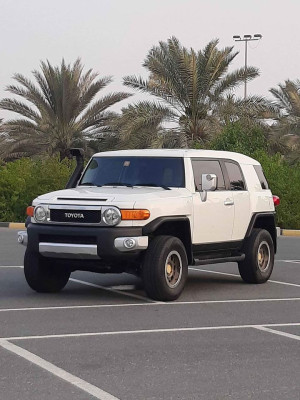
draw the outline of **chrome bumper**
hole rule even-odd
[[[97,251],[97,245],[89,244],[80,244],[62,243],[40,242],[39,245],[39,253],[46,257],[63,258],[95,259],[99,259]],[[127,252],[139,250],[145,250],[148,246],[148,237],[144,236],[139,237],[122,237],[114,239],[114,244],[115,248],[121,252]],[[127,247],[129,242],[132,247]]]
[[[62,258],[66,258],[70,259],[70,258],[93,259],[99,259],[97,252],[97,245],[81,244],[72,244],[43,242],[39,242],[39,253],[46,257]]]

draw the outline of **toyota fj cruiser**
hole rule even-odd
[[[260,164],[253,159],[238,153],[204,150],[132,150],[96,153],[83,171],[83,160],[80,149],[72,149],[77,159],[77,167],[69,181],[66,189],[45,194],[36,198],[27,210],[30,220],[26,231],[19,232],[18,241],[27,245],[24,263],[25,277],[30,287],[39,292],[57,292],[67,284],[71,271],[80,270],[114,273],[129,272],[141,276],[147,294],[153,299],[167,301],[178,299],[183,289],[188,275],[188,265],[194,265],[237,261],[241,278],[248,283],[262,283],[268,280],[272,272],[276,247],[276,233],[274,204],[280,200],[270,192]]]

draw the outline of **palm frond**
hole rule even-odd
[[[212,95],[216,101],[224,92],[237,88],[238,86],[246,81],[250,81],[259,76],[259,72],[257,68],[252,67],[248,67],[246,70],[243,68],[237,70],[231,73],[225,74],[227,75],[218,81],[217,81],[212,90]]]
[[[48,60],[41,62],[40,70],[32,71],[36,84],[20,74],[15,74],[14,79],[18,85],[11,85],[6,89],[13,94],[19,96],[27,101],[29,105],[15,99],[3,99],[0,103],[0,108],[15,112],[24,118],[10,120],[3,124],[3,128],[16,149],[19,144],[24,146],[28,139],[33,143],[34,152],[46,151],[50,154],[58,151],[64,158],[67,148],[74,143],[82,142],[93,137],[110,130],[107,110],[116,103],[132,95],[127,93],[111,93],[99,99],[95,100],[101,90],[112,81],[111,77],[98,78],[98,74],[89,69],[85,72],[79,57],[73,64],[67,64],[64,59],[59,66],[52,66]],[[13,154],[21,154],[21,150],[16,151],[12,149]],[[23,153],[29,154],[30,150]]]
[[[34,121],[37,122],[41,120],[41,115],[37,112],[24,103],[14,99],[5,98],[0,101],[0,108],[5,110],[10,111],[17,113]]]

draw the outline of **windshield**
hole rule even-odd
[[[89,164],[79,184],[89,186],[119,185],[130,186],[148,186],[171,187],[185,187],[183,158],[155,157],[94,157]]]

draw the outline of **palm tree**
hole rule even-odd
[[[148,102],[146,107],[136,106],[136,117],[140,125],[144,122],[145,127],[156,113],[159,107],[162,126],[177,126],[173,132],[177,136],[179,131],[186,136],[186,142],[192,143],[196,141],[203,142],[210,138],[211,134],[219,130],[221,124],[225,118],[236,120],[247,111],[247,115],[261,116],[262,110],[266,110],[267,104],[264,99],[257,97],[249,97],[245,100],[234,99],[231,91],[247,80],[251,80],[260,75],[255,67],[242,68],[232,72],[228,72],[229,66],[238,53],[233,51],[233,47],[226,47],[221,50],[217,48],[218,40],[211,40],[204,49],[197,52],[194,50],[183,47],[176,38],[172,37],[166,42],[161,42],[150,50],[143,64],[150,73],[149,79],[145,80],[140,77],[132,76],[123,77],[125,85],[156,97],[160,103]],[[226,106],[229,102],[231,106],[229,115]]]
[[[88,145],[88,138],[97,139],[110,131],[110,120],[116,115],[106,110],[111,106],[124,99],[128,98],[131,94],[122,92],[110,93],[101,98],[95,99],[99,92],[113,80],[110,76],[97,79],[98,74],[89,69],[85,74],[80,59],[77,59],[73,65],[66,65],[63,59],[60,66],[53,67],[49,62],[41,62],[41,72],[35,70],[33,73],[37,86],[21,74],[15,74],[13,78],[21,86],[11,85],[6,88],[9,92],[22,98],[26,102],[15,99],[6,98],[0,101],[0,108],[15,112],[24,118],[10,120],[4,123],[3,128],[9,137],[11,150],[14,154],[26,156],[46,152],[50,154],[59,152],[61,159],[67,155],[69,147],[80,144]]]
[[[300,161],[300,80],[292,81],[287,79],[284,84],[278,84],[279,87],[270,89],[270,91],[275,98],[274,105],[278,108],[277,117],[277,123],[273,130],[273,140],[286,146],[289,158],[294,161]]]
[[[3,119],[0,119],[0,162],[3,157],[4,159],[4,157],[6,150],[6,136],[4,131],[3,130]]]

